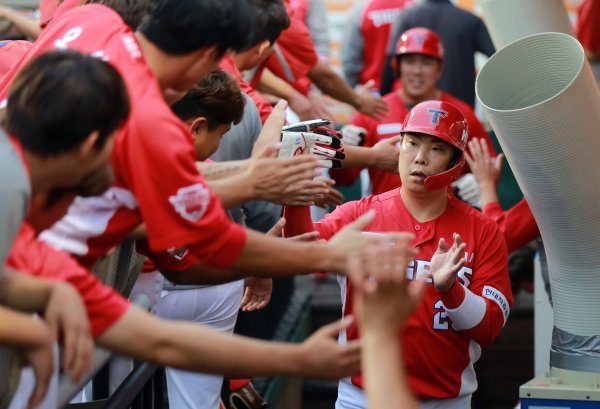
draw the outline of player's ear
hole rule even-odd
[[[93,149],[100,136],[99,131],[93,131],[79,144],[78,148],[78,153],[81,158],[88,156]]]
[[[190,130],[195,139],[196,139],[201,135],[208,130],[208,122],[206,118],[204,117],[198,117],[192,122],[190,126]]]
[[[265,40],[261,42],[257,48],[259,58],[264,56],[264,54],[271,51],[271,43],[269,40]]]

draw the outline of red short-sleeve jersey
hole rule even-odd
[[[92,336],[97,337],[110,327],[123,316],[129,307],[129,302],[114,290],[103,284],[66,253],[53,249],[45,243],[36,239],[34,229],[27,224],[23,224],[11,250],[7,263],[9,267],[25,274],[52,280],[66,282],[74,286],[82,298],[86,308],[91,326]]]
[[[388,103],[388,115],[378,121],[361,113],[356,113],[351,120],[351,124],[367,129],[367,135],[362,146],[371,147],[382,140],[400,134],[403,122],[409,110],[398,92],[392,92],[382,98]],[[463,112],[467,121],[469,130],[469,140],[473,138],[484,138],[492,156],[495,155],[495,149],[489,136],[471,108],[466,104],[458,99],[444,92],[441,92],[440,100],[452,103]],[[401,182],[398,174],[382,171],[375,168],[369,168],[369,174],[371,181],[371,190],[373,194],[380,194],[399,187]],[[336,170],[331,172],[332,177],[339,183],[343,185],[352,184],[359,177],[360,169],[356,168]]]
[[[245,243],[246,234],[244,229],[229,220],[219,200],[207,187],[197,169],[193,139],[186,125],[173,114],[164,100],[157,79],[147,64],[134,34],[114,11],[101,5],[93,4],[75,8],[56,19],[42,34],[24,60],[28,60],[46,51],[67,48],[94,55],[111,63],[123,77],[131,102],[131,111],[127,122],[116,134],[111,161],[116,177],[115,184],[101,196],[76,199],[69,208],[66,216],[40,235],[42,239],[78,257],[85,265],[90,266],[101,256],[117,245],[137,226],[143,221],[146,226],[150,248],[154,251],[162,251],[187,245],[203,263],[219,267],[230,267],[237,259]],[[8,74],[0,84],[2,99],[6,96]]]
[[[308,93],[305,80],[303,80],[318,62],[318,56],[308,28],[303,20],[288,5],[287,9],[290,16],[290,27],[283,31],[281,35],[277,41],[274,53],[267,59],[265,66],[277,76],[289,83],[300,92],[305,95]]]
[[[422,300],[399,334],[403,347],[405,368],[409,385],[419,399],[438,399],[451,398],[472,393],[477,387],[473,363],[480,357],[480,345],[489,345],[496,337],[508,317],[512,303],[512,296],[507,266],[507,252],[505,243],[498,226],[468,205],[449,195],[447,207],[443,214],[435,219],[424,223],[416,220],[405,207],[398,189],[383,194],[344,204],[313,225],[323,239],[329,239],[344,226],[371,210],[375,210],[377,216],[365,231],[374,232],[408,231],[417,236],[412,244],[420,250],[407,270],[407,280],[422,279],[429,283]],[[457,273],[457,281],[449,292],[441,294],[436,291],[429,273],[430,260],[437,249],[440,238],[450,239],[456,231],[467,245],[464,256],[466,265]],[[291,228],[295,233],[310,230],[311,226],[298,229],[297,223],[306,223],[306,215],[299,214],[306,208],[286,208],[287,220],[286,229]],[[344,314],[352,313],[352,286],[346,278],[341,278]],[[358,329],[354,324],[345,333],[347,340],[359,338]],[[362,375],[352,377],[353,384],[363,387]]]

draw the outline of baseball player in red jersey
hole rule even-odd
[[[396,50],[396,73],[402,80],[402,86],[397,90],[390,93],[383,97],[389,107],[389,114],[378,121],[358,112],[351,120],[351,124],[364,129],[366,136],[361,146],[372,147],[381,141],[397,136],[402,128],[402,120],[407,114],[410,108],[420,102],[428,100],[440,100],[449,102],[457,107],[465,115],[469,128],[469,138],[484,138],[491,152],[495,152],[489,136],[470,107],[465,103],[444,92],[437,89],[436,85],[443,71],[443,45],[438,35],[429,29],[421,28],[413,28],[404,33],[398,42]],[[400,186],[400,179],[396,173],[386,172],[380,170],[375,167],[370,167],[369,172],[371,180],[371,193],[379,194]],[[342,185],[351,184],[359,177],[360,168],[334,170],[330,175]]]
[[[327,239],[342,227],[369,211],[376,211],[376,217],[368,228],[369,232],[380,233],[392,230],[409,231],[415,234],[413,244],[419,250],[406,272],[408,280],[421,279],[428,283],[423,300],[404,327],[400,337],[403,344],[404,360],[409,386],[425,408],[467,408],[477,385],[473,364],[480,357],[480,345],[489,345],[496,337],[508,318],[512,300],[507,264],[506,246],[498,226],[471,207],[448,193],[447,186],[459,177],[463,165],[468,129],[465,117],[459,109],[444,101],[426,101],[415,106],[404,119],[399,159],[399,170],[402,186],[398,189],[342,205],[314,226],[322,239]],[[365,408],[362,375],[358,375],[340,381],[337,408]],[[291,236],[313,230],[313,225],[306,208],[286,208],[286,235]],[[352,286],[346,278],[340,278],[344,316],[352,312]],[[359,335],[356,327],[351,327],[341,335],[341,342],[357,339]]]

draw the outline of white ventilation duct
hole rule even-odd
[[[550,365],[554,367],[579,371],[600,372],[600,182],[600,94],[582,47],[576,39],[561,33],[541,33],[517,40],[499,51],[484,65],[476,81],[476,91],[523,193],[531,208],[541,232],[547,254],[554,308],[554,325]]]
[[[545,32],[560,32],[574,36],[574,32],[564,5],[563,0],[486,0],[481,3],[481,12],[493,42],[497,50],[516,40],[533,34]]]

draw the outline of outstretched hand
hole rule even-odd
[[[463,266],[465,262],[464,256],[464,252],[466,248],[466,243],[463,243],[459,234],[453,233],[453,246],[449,246],[445,239],[441,238],[438,244],[438,248],[431,260],[430,269],[435,288],[439,292],[445,292],[449,290],[454,283],[456,275]]]
[[[475,138],[468,142],[469,151],[464,152],[466,160],[471,170],[471,172],[475,177],[480,185],[490,184],[495,189],[500,177],[504,155],[501,153],[494,158],[491,157],[488,147],[485,141],[482,139]]]
[[[353,312],[362,332],[396,334],[399,328],[408,317],[419,301],[424,287],[424,282],[419,281],[409,282],[406,278],[407,263],[416,255],[417,250],[409,244],[410,239],[407,235],[406,240],[395,242],[395,249],[389,246],[381,245],[371,246],[362,256],[356,255],[350,258],[348,264],[348,275],[352,281],[354,308]]]
[[[375,96],[371,94],[370,89],[374,84],[374,80],[369,80],[368,82],[357,87],[355,92],[358,97],[358,102],[355,107],[358,111],[375,119],[380,120],[388,114],[388,104],[380,97]]]

